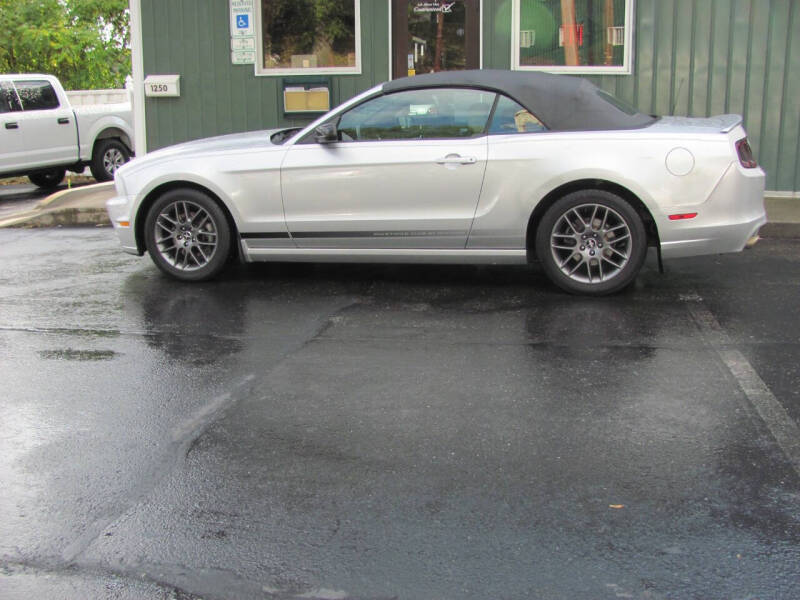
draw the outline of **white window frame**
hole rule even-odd
[[[260,1],[256,0],[255,20],[256,32],[256,55],[255,76],[283,76],[306,75],[357,75],[362,73],[361,52],[361,25],[360,12],[361,0],[353,0],[355,7],[355,66],[351,67],[286,68],[263,68],[263,55],[264,51],[262,17],[262,5]]]
[[[513,70],[528,71],[541,71],[560,74],[581,74],[592,75],[605,74],[628,75],[633,72],[633,31],[635,22],[634,15],[634,0],[625,0],[625,34],[623,58],[623,64],[619,66],[608,66],[604,65],[592,66],[580,65],[582,66],[542,65],[533,66],[525,65],[520,65],[520,13],[521,7],[520,0],[512,0],[512,33],[511,64]]]

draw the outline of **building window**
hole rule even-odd
[[[591,74],[628,74],[632,73],[633,21],[633,0],[513,0],[513,37],[512,64],[514,69],[525,70],[538,70],[558,73]]]
[[[267,75],[318,74],[356,74],[361,72],[360,39],[360,0],[260,0],[259,6],[257,74]]]

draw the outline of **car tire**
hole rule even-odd
[[[195,189],[182,188],[168,191],[155,201],[148,211],[145,222],[145,239],[147,250],[156,266],[168,275],[183,281],[203,281],[213,278],[224,268],[231,253],[231,229],[225,214],[219,204],[207,194]]]
[[[51,169],[43,170],[28,174],[29,180],[34,184],[43,189],[51,189],[57,187],[62,181],[66,173],[66,169],[60,168],[55,168]]]
[[[631,204],[615,194],[600,190],[580,190],[562,197],[546,210],[537,228],[535,241],[537,256],[547,276],[559,287],[571,293],[598,296],[614,293],[630,285],[638,274],[646,258],[647,240],[645,228],[641,218]]]
[[[98,141],[95,145],[92,156],[92,160],[90,164],[90,169],[93,176],[98,182],[113,181],[115,171],[124,164],[130,160],[130,153],[125,145],[120,141],[116,139],[104,139]]]

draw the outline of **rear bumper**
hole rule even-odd
[[[671,212],[697,212],[696,218],[671,222],[665,214],[658,226],[663,258],[674,258],[741,251],[751,239],[767,221],[764,203],[765,174],[762,169],[744,169],[737,163],[732,163],[709,198],[702,204],[689,207],[685,211],[678,208]]]

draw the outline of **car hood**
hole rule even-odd
[[[280,146],[273,143],[270,138],[273,134],[287,128],[276,128],[267,130],[225,135],[191,141],[163,148],[134,159],[119,169],[117,173],[123,177],[138,171],[150,165],[178,158],[182,159],[217,153],[259,149],[280,148]]]

